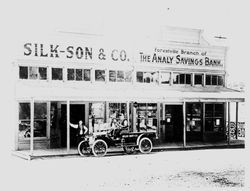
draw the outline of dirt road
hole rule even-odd
[[[138,154],[134,155],[126,155],[112,156],[100,158],[88,157],[84,158],[78,157],[56,158],[48,159],[40,159],[32,161],[25,161],[19,158],[11,157],[8,164],[11,164],[11,171],[6,173],[7,182],[13,179],[14,184],[8,184],[8,190],[13,190],[17,188],[25,188],[25,190],[99,190],[127,190],[125,191],[134,190],[191,190],[244,190],[245,166],[246,162],[245,149],[221,149],[219,150],[172,151],[158,152],[145,155]]]

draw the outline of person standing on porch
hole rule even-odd
[[[84,125],[82,120],[81,120],[77,123],[79,124],[74,124],[70,123],[70,126],[76,129],[77,129],[77,143],[78,143],[85,138],[85,136],[88,130],[88,128]]]

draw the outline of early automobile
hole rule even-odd
[[[150,153],[153,147],[153,143],[152,142],[156,137],[156,131],[154,130],[143,131],[137,132],[124,132],[117,135],[115,135],[114,130],[110,130],[112,131],[101,132],[97,132],[87,136],[84,140],[79,143],[78,147],[78,151],[81,156],[84,156],[92,154],[99,157],[101,156],[105,156],[107,152],[107,149],[111,147],[119,147],[123,149],[127,154],[131,154],[132,153],[137,149],[142,153]]]

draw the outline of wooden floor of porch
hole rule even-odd
[[[183,142],[177,142],[167,143],[155,144],[153,148],[153,152],[161,151],[166,150],[181,150],[202,149],[206,149],[227,148],[244,148],[245,146],[245,140],[241,140],[237,139],[239,140],[230,140],[230,144],[229,145],[227,141],[213,142],[199,142],[195,141],[189,142],[186,143],[186,147],[183,147]],[[26,150],[14,151],[13,150],[12,155],[28,160],[31,160],[37,158],[56,157],[75,156],[79,156],[77,149],[78,148],[71,148],[68,152],[66,148],[57,148],[55,149],[35,149],[31,154],[30,150]],[[123,153],[123,149],[118,147],[113,147],[108,149],[107,155],[114,155],[121,154]]]

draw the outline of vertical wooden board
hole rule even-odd
[[[70,124],[69,126],[70,120],[70,102],[71,101],[67,100],[67,110],[66,108],[67,112],[67,118],[66,116],[67,120],[67,152],[69,152],[70,148]]]
[[[32,98],[30,102],[30,116],[31,114],[30,118],[31,122],[30,123],[30,154],[33,155],[34,145],[34,99]]]

